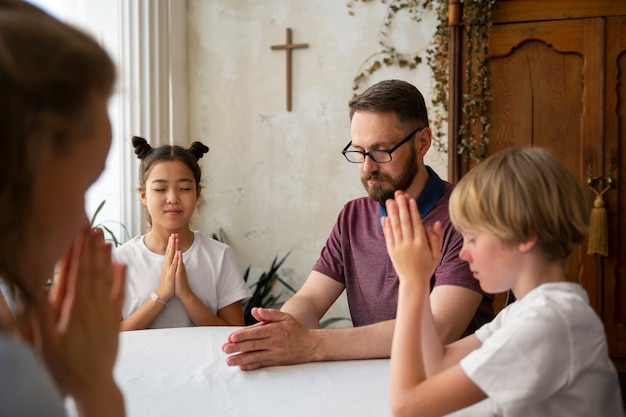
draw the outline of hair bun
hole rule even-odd
[[[137,136],[132,136],[132,142],[134,149],[134,151],[138,158],[143,160],[146,157],[152,153],[153,149],[147,142],[144,138]]]
[[[198,160],[206,153],[208,153],[209,149],[210,148],[198,141],[194,141],[189,148],[188,151]]]

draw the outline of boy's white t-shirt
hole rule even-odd
[[[606,339],[602,322],[590,306],[586,292],[579,284],[568,282],[544,283],[500,312],[493,321],[480,328],[475,334],[483,342],[482,346],[461,360],[460,365],[470,379],[489,397],[485,400],[449,416],[563,417],[588,416],[624,416],[617,374],[608,354]]]
[[[228,245],[208,237],[199,231],[194,231],[194,241],[190,248],[182,253],[189,284],[195,295],[215,314],[220,309],[240,300],[244,301],[251,297],[251,293],[240,272],[231,249]],[[160,279],[164,256],[151,251],[145,246],[144,239],[145,234],[134,238],[113,250],[113,258],[118,262],[127,264],[125,295],[122,308],[122,319],[127,317],[149,299],[151,293],[157,289]],[[159,315],[149,328],[190,327],[194,325],[178,297],[172,297]]]

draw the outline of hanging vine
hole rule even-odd
[[[446,0],[423,0],[424,8],[433,8],[437,17],[437,26],[430,47],[426,50],[427,62],[432,74],[434,83],[431,98],[431,109],[435,109],[431,116],[431,122],[435,135],[439,138],[445,137],[444,127],[447,125],[448,105],[449,69],[448,46],[449,36],[448,13],[448,4]],[[439,140],[435,143],[437,151],[447,153],[448,149],[448,144]]]
[[[422,22],[423,10],[435,10],[438,17],[438,23],[435,35],[430,45],[426,50],[426,61],[433,73],[435,86],[431,99],[430,113],[433,132],[433,145],[439,152],[446,153],[448,149],[447,143],[441,139],[445,137],[444,126],[447,120],[447,109],[448,105],[447,92],[448,80],[447,49],[448,36],[447,13],[447,0],[378,0],[388,6],[378,32],[378,42],[381,49],[367,58],[361,65],[358,72],[353,81],[353,90],[354,96],[360,92],[362,84],[375,72],[384,67],[395,66],[412,70],[417,68],[424,60],[419,53],[400,53],[391,45],[390,34],[394,18],[399,11],[406,10],[412,20],[416,23]],[[354,15],[353,5],[357,2],[367,3],[373,0],[349,0],[347,4],[350,15]]]
[[[382,49],[367,58],[361,65],[358,74],[354,77],[353,90],[355,96],[360,89],[362,82],[370,75],[384,66],[390,66],[395,65],[402,68],[414,69],[423,61],[418,53],[400,53],[392,46],[389,39],[394,17],[399,11],[405,9],[409,12],[411,19],[418,23],[422,20],[419,11],[419,0],[379,0],[384,4],[389,4],[378,32],[378,43]],[[354,15],[353,7],[355,2],[359,1],[365,4],[373,0],[349,0],[347,5],[350,15]]]
[[[449,29],[448,22],[448,0],[377,0],[388,5],[379,33],[378,40],[381,50],[373,54],[364,61],[354,79],[353,88],[355,95],[360,91],[361,85],[368,77],[381,68],[394,65],[402,68],[415,69],[423,60],[419,54],[406,54],[397,52],[390,44],[389,37],[393,19],[398,11],[406,9],[416,23],[422,22],[422,10],[434,10],[438,23],[430,45],[426,50],[426,61],[431,71],[434,82],[430,109],[433,132],[433,144],[437,150],[446,153],[449,147],[441,139],[444,135],[444,126],[447,122],[448,106],[449,67],[448,52]],[[460,142],[456,151],[465,157],[479,161],[486,157],[490,126],[486,113],[488,102],[491,98],[491,87],[486,62],[491,24],[498,0],[465,0],[463,13],[467,47],[466,75],[468,82],[468,89],[463,95],[464,124],[459,128]],[[374,0],[348,0],[349,15],[354,15],[353,5],[358,2],[367,3]]]
[[[487,65],[487,58],[489,50],[489,36],[495,11],[498,5],[497,0],[466,0],[463,4],[463,21],[466,45],[466,71],[467,89],[463,95],[462,105],[463,123],[459,130],[460,141],[456,151],[466,159],[470,158],[479,162],[487,157],[487,146],[489,142],[489,133],[491,125],[487,116],[488,104],[492,97],[492,91],[489,71]]]

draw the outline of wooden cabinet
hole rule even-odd
[[[592,306],[604,322],[611,356],[620,373],[626,374],[626,41],[626,0],[501,0],[490,35],[488,63],[493,93],[487,114],[491,123],[489,155],[509,146],[539,146],[549,149],[586,184],[588,176],[611,176],[615,186],[605,196],[609,228],[609,253],[606,258],[587,255],[587,243],[583,244],[569,260],[568,279],[581,283],[588,292]],[[450,142],[453,147],[461,140],[457,132],[462,119],[459,97],[463,90],[465,57],[452,57],[450,80]],[[461,158],[452,151],[450,155],[450,179],[457,180],[474,164]],[[464,51],[459,38],[451,38],[450,51]],[[591,189],[588,197],[593,201]]]

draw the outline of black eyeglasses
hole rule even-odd
[[[352,150],[348,151],[348,149],[351,145],[352,141],[349,142],[342,151],[342,153],[347,160],[352,163],[364,163],[367,156],[371,157],[371,160],[377,163],[389,163],[392,159],[392,153],[404,144],[410,141],[417,132],[421,131],[424,127],[415,130],[405,137],[404,139],[389,150],[375,150],[367,152]]]

